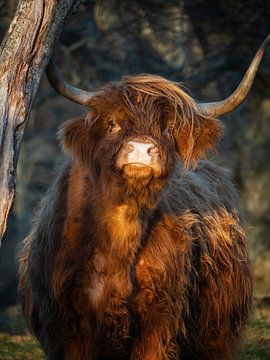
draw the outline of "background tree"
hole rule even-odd
[[[57,37],[63,26],[65,19],[73,9],[77,1],[72,0],[58,1],[53,0],[47,1],[40,0],[36,1],[20,0],[16,13],[2,42],[0,49],[0,117],[1,121],[0,134],[0,156],[1,160],[0,167],[0,241],[6,229],[7,218],[12,204],[15,192],[15,177],[17,161],[22,138],[32,105],[40,80],[50,56],[52,48]],[[10,2],[7,8],[9,13],[13,8],[14,2]]]

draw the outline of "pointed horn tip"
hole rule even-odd
[[[270,44],[270,34],[268,34],[268,35],[263,42],[259,49],[259,52],[260,50],[265,51],[266,49]]]
[[[269,33],[265,40],[264,41],[264,42],[268,42],[269,45],[270,41],[270,33]]]

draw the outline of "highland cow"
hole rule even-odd
[[[211,150],[222,134],[222,125],[216,116],[231,111],[241,103],[249,90],[268,38],[255,57],[242,83],[228,99],[216,103],[198,104],[177,84],[157,76],[145,75],[126,77],[119,83],[114,83],[95,93],[82,92],[62,81],[51,65],[48,75],[54,87],[65,96],[90,108],[86,118],[77,118],[64,123],[59,132],[59,139],[64,150],[69,156],[62,170],[42,202],[20,256],[20,292],[24,312],[30,328],[39,341],[49,360],[105,359],[160,360],[164,359],[201,360],[235,359],[243,330],[247,322],[252,300],[252,279],[244,234],[239,224],[238,214],[235,208],[235,191],[230,178],[226,171],[210,162],[202,159],[207,151]]]

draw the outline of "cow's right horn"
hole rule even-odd
[[[50,60],[46,71],[48,79],[55,90],[61,95],[67,98],[72,101],[82,105],[88,105],[88,104],[90,100],[95,94],[95,92],[91,92],[83,90],[71,85],[64,81],[64,80],[58,71],[52,60]]]
[[[216,102],[203,103],[199,103],[199,106],[203,113],[209,116],[216,117],[230,112],[237,108],[245,99],[251,87],[259,65],[262,59],[264,53],[266,49],[270,43],[270,35],[264,40],[264,41],[258,50],[252,61],[241,82],[234,92],[230,96],[224,100]]]

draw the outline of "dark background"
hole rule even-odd
[[[79,87],[89,90],[98,89],[109,81],[116,81],[126,74],[153,73],[183,83],[196,99],[211,101],[220,100],[230,94],[238,84],[257,49],[270,30],[270,2],[265,0],[237,1],[205,0],[169,1],[159,0],[145,1],[95,0],[83,1],[78,13],[69,19],[54,51],[56,61],[66,79]],[[255,294],[270,295],[270,135],[270,49],[260,67],[251,92],[244,104],[233,113],[222,117],[226,128],[224,137],[218,146],[218,153],[212,156],[213,160],[230,169],[239,192],[239,206],[247,232],[251,258],[256,279]],[[2,246],[0,262],[0,329],[10,327],[17,301],[16,286],[17,281],[15,253],[29,229],[33,209],[53,179],[57,164],[61,163],[61,154],[56,138],[57,129],[64,120],[85,113],[86,110],[57,95],[43,76],[22,146],[18,166],[16,199]],[[0,41],[7,29],[16,8],[16,0],[0,1]]]

